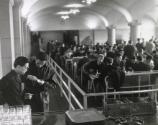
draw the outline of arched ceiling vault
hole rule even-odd
[[[157,15],[158,8],[157,10],[158,1],[156,0],[131,0],[97,0],[97,2],[91,5],[84,5],[84,7],[79,9],[82,13],[83,9],[88,15],[89,12],[90,16],[92,14],[102,22],[105,27],[109,25],[111,25],[116,22],[122,20],[122,16],[126,22],[127,23],[131,22],[134,20],[141,20],[145,17],[153,21],[157,24],[158,18],[158,13]],[[82,0],[23,0],[25,5],[28,1],[33,1],[26,13],[26,17],[29,21],[29,23],[36,22],[38,22],[38,18],[43,18],[43,20],[47,20],[47,18],[45,18],[49,16],[43,16],[46,14],[50,14],[50,16],[51,16],[57,13],[59,11],[66,10],[69,8],[65,8],[65,4],[66,5],[74,3],[84,4],[80,1]],[[81,16],[78,14],[74,16]],[[115,21],[115,22],[113,21],[114,19]],[[53,22],[53,17],[52,20]]]

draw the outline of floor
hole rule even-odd
[[[39,114],[33,115],[33,125],[66,125],[65,120],[65,114],[60,112],[49,112],[51,113]],[[144,125],[158,125],[158,114],[154,115],[139,116],[139,117],[144,120]],[[110,125],[109,123],[110,122],[105,121],[105,125]],[[111,124],[111,125],[115,125],[116,124]]]

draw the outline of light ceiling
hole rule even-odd
[[[143,21],[144,17],[150,20],[157,25],[158,19],[158,0],[98,0],[95,2],[89,5],[90,4],[83,3],[83,0],[23,0],[23,5],[22,12],[24,17],[27,18],[28,23],[30,26],[32,30],[36,30],[38,31],[45,30],[49,30],[80,29],[89,29],[91,24],[92,25],[91,27],[98,29],[104,29],[109,25],[114,25],[118,27],[128,26],[128,23],[133,22],[131,21],[136,20]],[[65,15],[69,15],[69,19],[64,21],[66,22],[61,22],[64,20],[61,20],[61,16],[67,16]],[[79,12],[76,14],[72,14],[72,13],[71,9],[79,9]],[[60,14],[64,11],[71,14]]]

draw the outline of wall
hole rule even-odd
[[[59,42],[63,42],[63,31],[42,31],[41,34],[42,40],[43,38],[43,43],[40,43],[43,45],[41,45],[44,50],[46,49],[47,42],[50,40],[58,40]],[[108,38],[107,34],[107,30],[95,30],[94,33],[95,45],[98,41],[98,43],[102,44],[106,42]],[[116,29],[116,39],[120,39],[118,40],[122,39],[128,41],[129,39],[130,30],[129,29],[125,29],[119,28],[121,29]],[[80,42],[83,41],[88,35],[92,41],[93,37],[93,33],[92,30],[80,30],[79,33],[79,38],[80,36],[79,40],[81,40],[78,42],[82,43]]]
[[[95,44],[98,43],[102,44],[107,41],[107,30],[95,30],[94,33],[94,38]],[[81,30],[80,32],[79,30],[80,42],[80,43],[88,36],[90,36],[90,39],[93,40],[93,31],[91,30]]]
[[[44,41],[40,44],[42,44],[41,47],[42,45],[42,49],[44,49],[45,51],[47,43],[49,40],[56,40],[60,42],[63,42],[63,31],[43,31],[41,32],[41,36],[43,40]]]
[[[95,36],[94,34],[95,44],[97,43],[97,42],[101,44],[105,43],[106,42],[108,38],[107,34],[107,30],[95,30],[94,32]],[[116,40],[121,40],[119,39],[127,41],[129,40],[130,30],[131,29],[125,29],[119,28],[121,29],[116,29]],[[88,30],[83,30],[79,32],[80,40],[80,42],[85,38],[88,36],[90,36],[91,40],[92,38],[93,40],[92,31]]]
[[[130,29],[128,28],[122,29],[124,28],[120,28],[118,29],[117,27],[116,32],[116,40],[123,40],[128,41],[130,37]]]

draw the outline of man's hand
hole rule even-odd
[[[39,79],[37,77],[32,75],[28,75],[27,78],[28,79],[32,81],[37,81]]]
[[[42,85],[46,82],[44,81],[39,79],[35,76],[31,75],[28,75],[27,78],[28,79],[32,81],[34,81],[40,84],[41,85]]]
[[[33,94],[29,93],[25,93],[25,97],[23,98],[28,99],[32,99]]]
[[[95,79],[98,78],[98,75],[89,74],[89,76],[91,79]]]
[[[37,79],[37,82],[41,85],[42,85],[46,82],[43,80]]]

